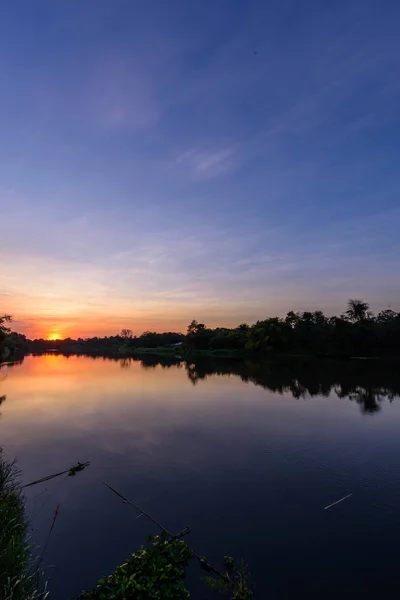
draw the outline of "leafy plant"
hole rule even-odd
[[[93,591],[85,592],[80,596],[79,600],[126,600],[130,599],[141,600],[160,600],[164,599],[187,600],[190,596],[184,585],[184,569],[192,555],[187,543],[182,540],[168,540],[165,535],[153,537],[150,546],[146,548],[142,547],[130,556],[126,563],[118,567],[113,574],[100,580],[97,586]]]

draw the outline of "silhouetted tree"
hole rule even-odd
[[[197,335],[205,331],[206,327],[204,324],[200,323],[199,324],[196,320],[192,320],[187,329],[187,334],[188,336],[193,335]]]
[[[214,335],[214,331],[212,329],[208,329],[203,323],[199,323],[195,320],[193,320],[188,327],[187,332],[186,338],[186,342],[187,346],[197,350],[204,350],[209,349],[209,344],[211,339]]]
[[[369,311],[370,307],[368,303],[361,300],[355,299],[349,299],[347,306],[346,314],[350,321],[355,322],[359,322],[363,321],[372,316],[372,313]]]
[[[13,320],[11,316],[6,314],[1,317],[0,318],[0,343],[5,339],[10,332],[11,330],[4,324],[9,323]]]
[[[398,318],[400,313],[397,313],[391,309],[386,309],[382,311],[376,316],[376,322],[381,324],[384,323],[384,324],[389,323],[393,321],[397,318]]]
[[[133,333],[131,329],[122,329],[120,334],[122,338],[127,339],[132,339],[133,335]]]

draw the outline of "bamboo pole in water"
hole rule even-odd
[[[175,536],[174,536],[163,526],[150,515],[140,507],[133,503],[120,493],[107,483],[103,482],[105,486],[109,488],[113,492],[122,500],[122,502],[130,505],[140,512],[140,516],[144,515],[161,529],[165,533],[172,539],[178,539],[184,535],[189,534],[190,529],[186,527],[180,532]],[[190,550],[193,556],[199,560],[201,567],[208,571],[212,571],[220,577],[234,586],[234,583],[226,573],[223,573],[203,558],[196,553],[191,549]]]

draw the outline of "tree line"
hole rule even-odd
[[[160,333],[147,331],[136,337],[130,329],[123,329],[120,333],[114,336],[72,339],[68,338],[61,340],[51,340],[37,339],[28,341],[28,347],[30,352],[37,353],[52,350],[73,354],[88,353],[96,355],[111,355],[128,354],[136,350],[145,348],[148,349],[171,348],[178,344],[183,344],[185,340],[185,335],[178,332],[166,332]]]
[[[400,314],[388,308],[375,315],[366,301],[350,299],[343,315],[328,317],[321,311],[288,312],[286,317],[273,317],[258,321],[252,325],[245,323],[233,328],[220,327],[212,328],[193,320],[188,327],[186,334],[175,332],[160,333],[147,331],[137,337],[130,329],[123,329],[118,335],[102,337],[55,340],[34,339],[29,341],[22,335],[10,331],[8,324],[11,319],[8,315],[0,318],[0,346],[7,344],[9,348],[19,351],[37,353],[53,350],[73,354],[112,355],[128,355],[142,349],[158,350],[162,349],[179,350],[179,353],[235,352],[242,354],[262,356],[287,354],[337,357],[362,356],[400,356]]]
[[[346,311],[340,316],[326,317],[322,311],[288,312],[285,318],[275,317],[257,321],[252,327],[244,323],[233,329],[225,328],[212,329],[194,320],[189,326],[186,338],[186,346],[198,350],[236,349],[259,355],[278,354],[295,354],[339,357],[354,356],[373,356],[400,355],[400,313],[387,309],[374,315],[366,301],[350,299],[347,305]]]

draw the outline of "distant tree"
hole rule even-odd
[[[347,305],[347,309],[345,313],[350,321],[354,322],[361,322],[373,316],[370,310],[370,307],[368,303],[358,299],[349,299]]]
[[[206,328],[205,324],[199,323],[195,320],[191,320],[193,321],[189,324],[187,331],[187,335],[195,335],[203,332]]]
[[[215,334],[214,330],[207,328],[204,323],[199,323],[195,320],[193,320],[188,327],[187,331],[186,340],[186,344],[194,349],[203,350],[209,349],[209,345],[210,341]]]
[[[133,333],[131,329],[124,329],[126,328],[122,329],[120,334],[122,338],[128,339],[132,339],[133,335]]]
[[[327,324],[327,319],[323,312],[321,311],[314,311],[314,313],[312,313],[313,317],[313,322],[317,325],[322,326]]]
[[[7,346],[13,351],[25,351],[27,348],[27,340],[25,335],[14,332],[10,332],[7,337]]]
[[[300,313],[296,313],[293,311],[289,311],[285,319],[285,322],[291,326],[292,328],[296,327],[301,319],[301,317]]]
[[[0,318],[0,343],[7,337],[11,330],[5,325],[5,323],[9,323],[13,320],[11,316],[6,314],[1,317]]]
[[[397,313],[391,309],[386,309],[382,311],[376,316],[376,321],[379,323],[389,323],[393,321],[399,317],[400,313]]]
[[[257,322],[250,330],[246,347],[247,350],[253,352],[266,353],[271,351],[275,351],[279,352],[283,350],[287,340],[287,336],[290,330],[288,323],[276,317]]]

